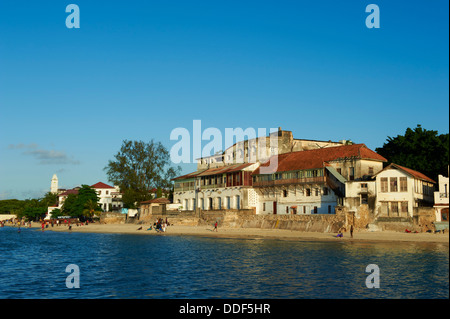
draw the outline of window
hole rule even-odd
[[[314,214],[317,214],[318,210],[317,206],[314,206]]]
[[[306,189],[306,196],[311,196],[311,189],[307,188]]]
[[[397,192],[398,190],[397,181],[397,177],[390,177],[390,192]]]
[[[399,211],[398,202],[392,202],[390,203],[391,207],[391,216],[398,216]]]
[[[315,196],[319,196],[319,188],[315,188]]]
[[[221,197],[219,197],[217,198],[218,204],[218,209],[222,209],[222,202]]]
[[[226,199],[226,208],[229,209],[231,208],[231,197],[227,196]]]
[[[323,189],[323,193],[324,197],[326,195],[328,195],[328,189],[329,188],[325,187]]]
[[[288,191],[287,190],[283,190],[283,197],[287,197],[288,195]]]
[[[289,214],[289,208],[290,207],[286,206],[286,214]]]
[[[266,211],[266,203],[263,203],[263,211]]]
[[[354,180],[354,167],[350,167],[349,170],[349,180]]]
[[[369,175],[373,175],[374,173],[374,168],[373,167],[369,167],[368,169],[368,173]]]
[[[303,206],[303,214],[306,214],[306,206]]]
[[[408,213],[408,202],[401,202],[401,212],[404,213]]]
[[[210,197],[209,200],[209,208],[208,209],[212,210],[213,208],[213,198]]]
[[[400,177],[400,192],[407,192],[407,178],[405,177]]]
[[[328,214],[331,214],[331,207],[333,206],[329,205],[328,206]]]
[[[384,177],[380,179],[381,183],[381,189],[380,191],[385,193],[388,192],[388,178]]]
[[[368,204],[368,194],[361,194],[361,204]]]

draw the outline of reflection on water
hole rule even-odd
[[[13,228],[5,227],[0,229],[0,298],[250,298],[449,298],[449,248],[447,244],[336,242],[289,241],[268,239],[225,239],[177,236],[142,236],[132,235],[64,233],[26,229],[19,233]],[[77,264],[80,269],[80,289],[67,289],[64,283],[69,274],[64,271],[68,264]],[[377,264],[380,269],[380,289],[368,289],[364,282],[368,274],[365,270],[368,264]]]

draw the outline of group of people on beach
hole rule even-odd
[[[151,224],[150,227],[146,230],[151,230],[154,228],[158,232],[166,232],[167,227],[171,225],[170,224],[168,221],[167,216],[165,220],[165,221],[161,218],[155,219],[157,220],[153,223],[153,227]],[[141,227],[137,229],[139,230],[143,228]]]
[[[78,227],[79,226],[88,225],[90,221],[86,220],[85,222],[82,222],[77,219],[73,220],[74,219],[66,219],[62,220],[58,219],[54,220],[55,219],[48,220],[46,221],[41,219],[40,221],[41,225],[41,230],[44,231],[44,228],[48,228],[49,226],[54,227],[54,225],[58,226],[63,225],[69,226],[68,227],[70,231],[72,229],[72,225],[74,224]]]
[[[26,227],[28,226],[30,229],[31,225],[31,221],[22,220],[15,218],[10,218],[12,219],[4,220],[0,221],[0,227],[4,227],[6,223],[7,224],[10,224],[11,226],[18,227],[18,231],[20,234],[21,230],[21,226]]]

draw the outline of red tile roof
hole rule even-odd
[[[385,168],[383,170],[391,169],[393,167],[402,170],[412,176],[418,179],[424,180],[432,183],[436,183],[436,182],[422,173],[419,172],[399,165],[394,163],[392,163]]]
[[[216,168],[212,168],[201,170],[184,175],[177,177],[171,180],[176,180],[193,178],[199,176],[208,176],[222,174],[236,172],[242,170],[247,167],[256,163],[241,163],[239,164],[235,164],[218,167]]]
[[[352,145],[344,145],[311,150],[293,152],[272,156],[268,162],[260,165],[262,167],[268,167],[272,161],[276,166],[268,172],[264,172],[264,174],[268,174],[276,172],[282,172],[299,170],[321,168],[328,162],[346,158],[366,159],[384,162],[388,160],[375,152],[367,148],[365,144],[354,144]],[[260,168],[258,168],[252,174],[260,174]],[[274,162],[278,159],[278,163]]]
[[[72,194],[76,194],[74,195],[78,194],[78,190],[76,189],[71,189],[67,190],[57,196],[66,196]]]
[[[161,197],[162,198],[156,198],[154,199],[141,202],[141,204],[157,203],[159,204],[163,203],[161,204],[167,204],[171,203],[169,199]]]
[[[99,182],[91,186],[91,188],[102,189],[111,189],[115,188],[113,187],[101,182]]]

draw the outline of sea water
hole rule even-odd
[[[2,227],[0,231],[0,298],[28,299],[95,298],[109,299],[118,298],[155,299],[202,298],[276,299],[297,298],[332,299],[391,298],[449,299],[449,245],[440,243],[399,243],[344,241],[313,241],[262,239],[235,239],[189,236],[154,236],[42,231],[22,227],[20,234],[15,227]],[[376,265],[378,269],[379,288],[371,287],[366,282],[374,274],[366,270],[368,265]],[[78,269],[79,288],[72,288],[66,281],[75,274],[67,270],[67,265],[75,265]]]

